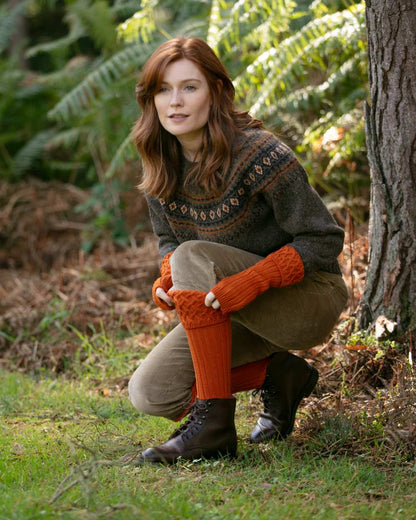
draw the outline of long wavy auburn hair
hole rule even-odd
[[[143,163],[143,176],[139,188],[151,196],[168,199],[173,196],[178,187],[182,159],[181,146],[177,138],[165,130],[160,123],[155,106],[154,97],[162,84],[164,73],[168,65],[181,59],[187,59],[193,62],[205,76],[209,88],[211,105],[207,124],[205,128],[199,162],[195,163],[189,170],[184,184],[194,184],[214,195],[220,193],[224,187],[225,176],[230,166],[234,138],[237,133],[247,128],[257,128],[262,126],[261,121],[254,119],[246,112],[236,110],[234,106],[235,91],[231,80],[223,65],[209,46],[202,39],[181,37],[167,41],[158,47],[145,64],[139,82],[136,87],[137,100],[142,110],[141,116],[132,129],[132,134]]]

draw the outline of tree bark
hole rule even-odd
[[[366,107],[366,130],[371,179],[370,224],[369,228],[370,256],[366,284],[359,312],[360,327],[365,328],[381,314],[398,323],[399,330],[404,331],[414,329],[416,324],[416,2],[412,0],[366,0],[366,19],[368,38],[370,105]]]

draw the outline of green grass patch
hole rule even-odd
[[[105,396],[91,384],[90,379],[71,380],[44,375],[35,377],[18,373],[1,372],[0,403],[1,421],[0,456],[0,519],[14,520],[35,519],[143,519],[147,520],[184,519],[312,519],[416,519],[416,467],[413,461],[398,459],[396,464],[378,464],[364,456],[352,456],[342,452],[336,442],[346,444],[351,437],[348,419],[342,417],[323,423],[318,433],[302,440],[296,432],[285,442],[253,447],[245,440],[255,419],[248,397],[243,395],[239,401],[237,412],[237,427],[240,437],[238,458],[234,460],[199,461],[178,463],[172,466],[146,465],[137,466],[134,462],[142,449],[166,439],[173,427],[167,420],[139,415],[131,406],[124,391]],[[389,447],[378,446],[379,456]]]

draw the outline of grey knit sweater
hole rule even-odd
[[[153,229],[159,240],[159,250],[162,257],[176,248],[180,243],[190,240],[206,240],[233,246],[263,256],[277,250],[286,244],[294,247],[303,261],[305,273],[317,270],[340,273],[337,257],[342,249],[344,232],[335,222],[317,193],[309,184],[306,173],[290,149],[269,132],[259,129],[251,129],[237,137],[233,146],[233,162],[226,178],[226,188],[220,195],[214,196],[194,186],[178,189],[173,198],[169,200],[147,197]],[[188,165],[184,164],[185,173]]]

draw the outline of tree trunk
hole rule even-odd
[[[365,328],[381,315],[398,323],[398,327],[401,332],[415,328],[416,324],[416,4],[415,0],[366,0],[366,18],[368,37],[370,105],[366,107],[366,127],[368,151],[372,185],[371,192],[369,237],[370,245],[369,268],[359,314],[360,327]]]

